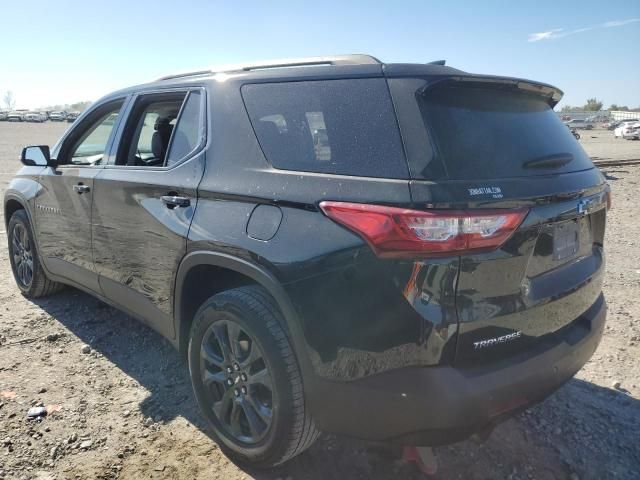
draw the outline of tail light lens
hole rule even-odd
[[[607,210],[610,210],[612,206],[612,195],[611,190],[607,190],[605,194],[606,202],[606,206]]]
[[[490,210],[441,210],[421,211],[376,205],[342,202],[322,201],[319,206],[328,217],[363,237],[379,257],[390,258],[438,257],[493,250],[499,248],[518,228],[528,213],[528,209]]]

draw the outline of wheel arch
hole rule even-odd
[[[33,226],[33,223],[29,209],[25,200],[18,196],[14,194],[6,194],[4,201],[4,213],[5,227],[8,227],[9,222],[12,215],[18,210],[22,209],[26,211],[29,221]]]
[[[36,229],[36,225],[33,213],[29,205],[29,201],[19,193],[13,193],[17,190],[12,190],[5,193],[4,200],[4,212],[5,230],[8,230],[8,227],[11,216],[17,211],[21,209],[25,211],[31,227],[33,235],[36,251],[39,252],[39,240]],[[42,268],[49,274],[47,267],[43,259],[41,259]]]
[[[287,293],[277,279],[267,270],[261,266],[244,259],[220,252],[202,251],[195,251],[186,255],[179,266],[176,277],[174,296],[174,317],[175,345],[184,355],[187,350],[190,325],[193,318],[189,318],[189,311],[194,313],[200,305],[188,305],[190,294],[186,291],[189,287],[189,276],[204,266],[223,270],[225,275],[231,275],[222,284],[228,288],[212,288],[209,296],[226,289],[249,284],[257,284],[266,289],[276,302],[286,322],[283,326],[288,334],[301,369],[307,379],[312,371],[301,326],[297,318],[297,313]]]

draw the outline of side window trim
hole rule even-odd
[[[201,131],[199,133],[200,138],[198,143],[192,150],[176,161],[172,163],[171,167],[182,163],[186,158],[191,157],[194,151],[198,150],[203,142],[203,134],[204,128],[202,114],[204,105],[203,104],[203,99],[202,92],[200,92],[200,108],[199,113],[198,126]],[[171,151],[175,134],[176,134],[177,128],[182,118],[184,111],[191,96],[194,90],[193,89],[188,91],[186,95],[176,120],[176,128],[173,129],[167,149],[167,156],[164,162],[168,162],[169,155]],[[169,167],[167,164],[165,167]]]
[[[144,90],[132,94],[128,100],[126,109],[122,109],[121,120],[118,126],[117,138],[114,138],[108,158],[103,167],[109,169],[119,169],[153,171],[168,171],[181,165],[201,152],[206,145],[208,136],[207,131],[208,125],[207,102],[207,89],[202,86],[196,86],[192,87],[176,87],[164,89]],[[197,146],[190,152],[178,161],[169,166],[154,166],[116,165],[116,157],[118,149],[124,133],[124,128],[126,125],[138,99],[143,96],[162,93],[183,92],[187,94],[180,109],[176,122],[177,125],[187,100],[192,91],[199,91],[201,95],[200,116],[200,140]],[[166,151],[169,151],[173,137],[173,131]]]
[[[167,147],[164,163],[163,167],[167,167],[168,158],[172,147],[178,124],[182,118],[184,111],[190,96],[191,96],[192,90],[188,90],[184,98],[177,116],[175,126],[172,131],[170,137]],[[181,163],[182,159],[176,162],[173,165]]]
[[[98,169],[105,168],[111,160],[111,154],[117,132],[123,124],[124,113],[128,110],[131,98],[131,94],[120,97],[110,98],[100,103],[95,104],[86,112],[82,115],[85,119],[90,116],[96,111],[111,103],[122,101],[122,104],[118,113],[114,127],[111,131],[105,147],[104,161],[97,165],[67,164],[56,165],[56,168],[83,168]],[[66,142],[76,134],[78,129],[84,126],[80,123],[73,126],[68,130],[54,147],[55,157],[56,159],[64,147]]]
[[[130,94],[127,99],[127,103],[123,107],[117,127],[108,152],[107,160],[102,167],[106,168],[115,163],[118,148],[124,132],[124,128],[127,122],[134,105],[135,104],[136,94]]]

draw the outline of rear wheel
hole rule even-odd
[[[258,467],[271,467],[282,463],[300,453],[310,446],[319,434],[305,406],[301,375],[295,356],[283,327],[283,319],[274,301],[263,288],[255,286],[247,286],[220,293],[207,300],[197,312],[192,326],[188,352],[190,373],[197,401],[221,448],[232,459]]]
[[[10,219],[7,232],[9,257],[15,281],[23,294],[30,298],[38,298],[54,293],[61,289],[62,285],[49,279],[43,269],[39,259],[32,231],[28,217],[24,210],[16,210]]]

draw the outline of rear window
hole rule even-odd
[[[423,117],[432,138],[434,163],[443,166],[448,178],[461,180],[518,177],[524,176],[575,171],[592,168],[592,163],[567,127],[542,97],[517,90],[461,86],[443,86],[431,89],[417,97]]]
[[[392,178],[408,178],[408,172],[393,108],[385,79],[351,79],[346,80],[312,81],[244,85],[242,89],[243,98],[252,124],[264,153],[272,165],[278,169],[358,176]]]

